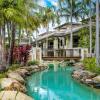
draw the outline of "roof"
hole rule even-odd
[[[65,25],[65,29],[67,25],[71,25],[71,22],[68,23],[65,23],[54,28],[55,29],[63,28]],[[73,21],[72,25],[77,25],[78,26],[82,24],[80,23],[74,23]]]
[[[50,34],[54,31],[48,31],[50,32],[45,32],[39,35],[39,36],[43,36],[47,34]]]
[[[67,30],[59,31],[55,30],[57,31],[52,31],[51,33],[43,35],[44,36],[39,36],[37,40],[39,41],[44,39],[48,37],[55,36],[56,37],[60,36],[64,36],[71,33],[71,30]],[[78,28],[73,28],[72,31],[73,33],[76,32],[82,28],[87,27],[89,25],[85,25],[81,26],[76,27]]]

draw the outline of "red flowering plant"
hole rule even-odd
[[[29,52],[31,49],[31,45],[22,45],[14,47],[13,55],[14,61],[14,63],[22,63],[26,64],[28,60],[29,56]]]

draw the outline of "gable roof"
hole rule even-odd
[[[67,30],[59,31],[55,30],[57,31],[53,31],[48,34],[42,35],[44,36],[39,36],[37,40],[39,41],[52,36],[56,37],[65,36],[66,36],[66,35],[71,33],[71,30]],[[75,28],[72,29],[73,34],[75,32],[76,32],[82,28],[87,27],[89,26],[87,25],[82,25],[84,26],[79,26]]]
[[[65,23],[54,28],[54,29],[58,29],[63,28],[61,29],[66,29],[66,27],[71,25],[71,22],[67,23]],[[74,26],[78,26],[82,24],[80,23],[75,23],[73,21],[72,25]]]

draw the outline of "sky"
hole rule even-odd
[[[43,6],[49,6],[47,7],[53,6],[57,6],[57,1],[59,0],[38,0],[39,4]]]
[[[45,7],[49,7],[53,6],[57,7],[58,6],[57,1],[59,0],[38,0],[38,4]],[[49,31],[53,31],[53,28],[57,26],[58,26],[55,22],[55,26],[52,26],[51,22],[49,25]],[[44,28],[39,28],[39,34],[46,32],[46,29]],[[62,20],[61,24],[65,23],[65,20]]]

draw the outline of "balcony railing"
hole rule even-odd
[[[58,59],[58,58],[63,60],[64,59],[72,59],[70,58],[75,59],[81,59],[83,55],[84,58],[87,54],[87,51],[86,53],[82,51],[84,49],[78,48],[74,48],[72,49],[60,49],[54,50],[53,48],[50,52],[50,50],[46,50],[44,51],[43,49],[44,54],[43,52],[42,58],[47,59],[48,58],[52,59],[50,58],[54,59]]]

